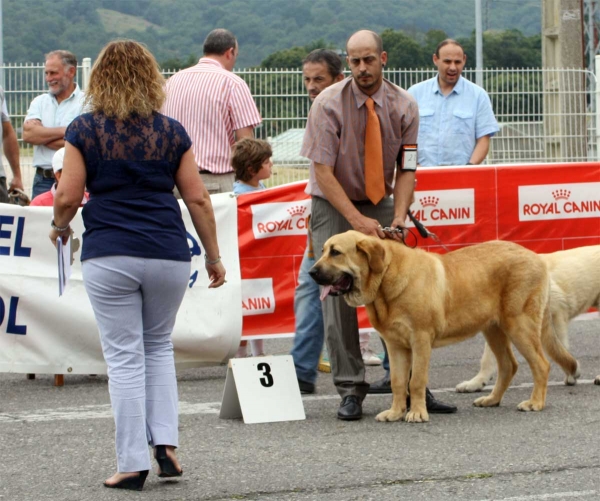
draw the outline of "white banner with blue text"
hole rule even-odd
[[[49,207],[22,207],[0,203],[0,372],[66,374],[106,374],[95,318],[82,281],[80,256],[82,250],[75,252],[72,274],[64,294],[59,298],[57,253],[48,237],[53,208]],[[223,363],[234,354],[239,344],[242,330],[242,301],[237,230],[237,206],[235,197],[227,193],[211,196],[217,224],[220,250],[227,272],[227,283],[218,289],[208,289],[209,282],[204,264],[204,253],[185,205],[181,204],[192,259],[190,282],[178,315],[173,335],[176,368],[193,367]],[[76,237],[80,240],[84,229],[80,211],[71,224]]]

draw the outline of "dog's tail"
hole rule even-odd
[[[552,297],[550,294],[549,303],[546,307],[542,325],[541,339],[543,347],[548,356],[558,364],[566,374],[565,384],[570,385],[574,385],[580,376],[579,364],[577,361],[565,347],[560,340],[553,324],[550,305],[550,301],[552,301]]]

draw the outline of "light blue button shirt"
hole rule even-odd
[[[37,119],[41,121],[44,127],[66,127],[78,116],[82,113],[84,94],[76,83],[75,89],[71,95],[60,103],[58,103],[55,97],[50,92],[36,97],[31,103],[25,120]],[[43,145],[34,145],[33,166],[48,169],[52,169],[52,159],[56,150],[47,147]]]
[[[259,186],[255,187],[242,182],[236,179],[233,184],[233,193],[237,195],[256,191],[266,189],[266,186],[259,180]]]
[[[477,140],[485,135],[492,135],[500,130],[494,115],[489,97],[482,88],[465,79],[461,76],[453,89],[446,97],[441,93],[437,76],[410,87],[407,91],[416,99],[419,108],[418,163],[422,166],[464,165],[469,162]]]

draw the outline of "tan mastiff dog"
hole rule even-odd
[[[600,309],[600,245],[582,247],[540,255],[546,264],[551,278],[551,289],[549,303],[549,307],[552,317],[552,326],[565,348],[569,349],[568,326],[569,321],[576,316],[587,311],[593,306]],[[489,383],[496,372],[493,355],[487,343],[481,360],[480,371],[473,379],[461,383],[456,387],[456,391],[465,393],[480,391]],[[564,384],[573,385],[577,380],[567,373]],[[594,383],[600,386],[600,374],[595,379]]]
[[[355,307],[365,304],[371,324],[383,336],[389,351],[393,400],[391,408],[377,415],[377,421],[396,421],[403,418],[408,422],[426,422],[429,418],[425,403],[425,395],[431,350],[467,339],[482,331],[497,360],[498,379],[490,395],[476,399],[473,405],[483,407],[498,406],[518,367],[511,348],[513,343],[530,365],[534,381],[531,398],[519,404],[518,409],[524,411],[539,411],[544,408],[550,367],[542,348],[568,373],[576,377],[579,365],[552,333],[546,308],[549,291],[549,278],[545,263],[538,255],[514,243],[494,241],[464,248],[442,255],[409,248],[396,241],[380,239],[352,231],[332,236],[324,245],[323,254],[311,270],[312,278],[322,286],[322,299],[328,294],[342,295],[348,304]],[[408,387],[411,395],[411,408],[407,413],[406,400]]]

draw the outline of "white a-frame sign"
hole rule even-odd
[[[292,355],[283,356],[273,356],[232,359],[229,362],[220,414],[220,418],[230,419],[243,417],[244,423],[257,423],[302,420],[306,417],[296,375]]]

